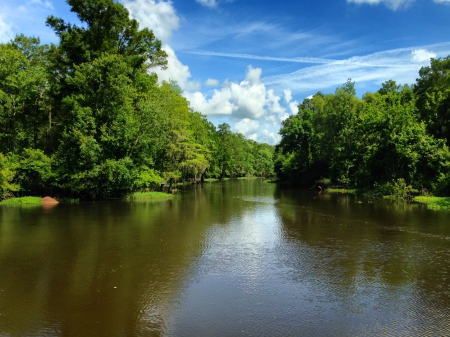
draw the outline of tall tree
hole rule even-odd
[[[431,66],[422,67],[419,72],[419,76],[414,87],[414,92],[417,98],[417,107],[420,118],[426,123],[428,131],[435,136],[446,140],[447,143],[450,147],[450,55],[445,58],[431,59]]]

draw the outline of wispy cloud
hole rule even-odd
[[[196,0],[198,3],[206,7],[213,8],[217,7],[217,3],[216,0]]]
[[[349,49],[353,48],[357,43],[353,41],[343,41],[338,35],[322,33],[318,30],[306,30],[298,29],[292,30],[281,21],[269,20],[262,20],[250,21],[252,19],[236,21],[214,16],[214,20],[210,18],[192,18],[188,21],[183,21],[183,29],[175,33],[173,46],[176,50],[183,51],[204,52],[204,50],[213,50],[217,52],[226,52],[232,50],[239,50],[241,54],[253,54],[269,50],[285,54],[281,56],[289,57],[307,51],[309,55],[332,52],[336,49],[341,50],[342,48]],[[190,34],[184,34],[187,30]]]
[[[281,62],[307,63],[318,63],[320,64],[325,63],[338,62],[337,60],[316,58],[305,57],[291,58],[280,57],[262,56],[246,54],[228,53],[217,52],[211,51],[197,50],[192,51],[188,51],[187,53],[199,55],[224,57],[235,58],[247,59],[260,60],[274,61]]]
[[[44,7],[50,9],[54,9],[52,2],[47,0],[46,1],[40,0],[32,0],[28,3],[32,4],[36,4]]]
[[[393,10],[396,10],[401,8],[405,8],[411,4],[415,0],[348,0],[346,1],[350,3],[363,4],[375,5],[382,4],[386,5],[387,7]],[[436,0],[439,1],[449,1],[447,0]]]
[[[440,44],[418,47],[403,48],[379,52],[363,56],[357,56],[342,60],[304,68],[288,74],[284,74],[262,78],[262,82],[269,87],[274,87],[280,89],[289,88],[295,93],[309,93],[313,91],[323,90],[335,88],[343,83],[349,78],[358,83],[362,83],[366,82],[380,84],[387,80],[392,79],[400,83],[404,83],[413,84],[418,75],[418,70],[423,66],[429,64],[430,57],[443,57],[450,54],[450,42]]]
[[[4,19],[2,14],[0,12],[0,43],[8,42],[13,36],[12,28],[10,24]]]

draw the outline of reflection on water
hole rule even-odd
[[[214,183],[182,192],[175,200],[159,202],[105,202],[68,205],[60,204],[50,209],[38,207],[0,207],[0,336],[237,336],[403,336],[444,335],[450,333],[450,212],[431,212],[418,205],[395,201],[372,201],[348,196],[318,195],[308,191],[280,190],[274,185],[254,180]]]

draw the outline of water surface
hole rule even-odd
[[[427,210],[420,205],[396,201],[372,201],[349,196],[319,195],[310,191],[283,190],[257,180],[206,184],[180,193],[174,200],[158,202],[125,201],[60,204],[53,208],[0,206],[0,336],[375,336],[442,336],[450,333],[450,212]]]

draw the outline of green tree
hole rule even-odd
[[[417,107],[420,118],[426,125],[429,132],[438,138],[444,139],[450,147],[450,55],[445,58],[431,59],[431,66],[422,67],[419,72],[419,76],[414,87],[414,92],[417,98]]]
[[[47,117],[49,108],[48,83],[46,58],[47,46],[41,46],[38,38],[27,38],[22,35],[18,35],[9,43],[0,45],[0,151],[6,151],[17,152],[17,148],[30,147],[36,148],[45,144],[47,133]]]

